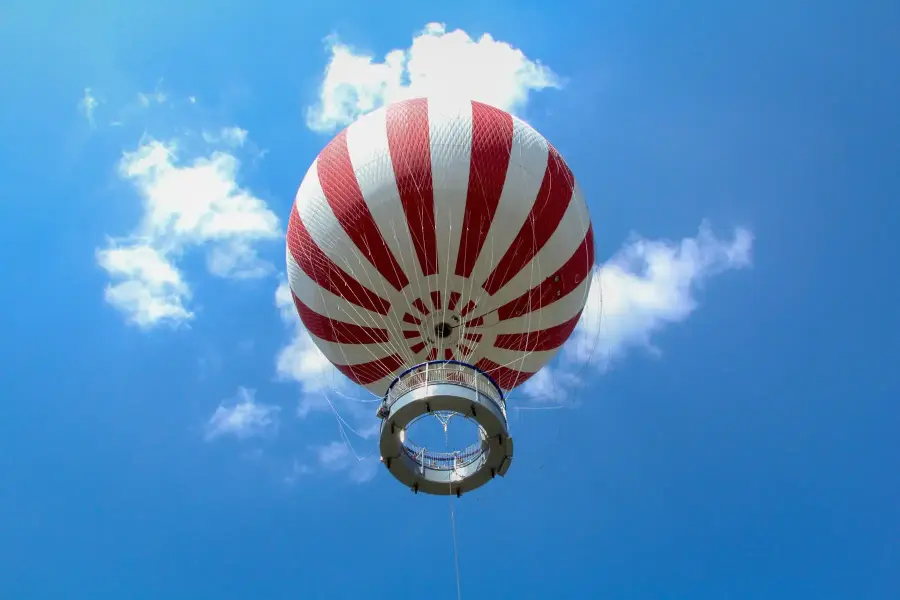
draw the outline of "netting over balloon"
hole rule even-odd
[[[550,361],[575,328],[586,301],[594,258],[593,234],[587,207],[571,172],[557,151],[529,125],[499,109],[477,102],[452,102],[441,99],[414,99],[394,104],[365,116],[337,135],[320,153],[302,181],[290,217],[287,239],[288,275],[295,305],[315,344],[344,375],[381,396],[398,374],[423,361],[458,360],[486,372],[506,391],[522,383]]]

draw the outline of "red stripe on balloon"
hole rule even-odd
[[[410,348],[413,354],[417,354],[422,351],[425,347],[425,342],[421,342],[411,347]]]
[[[431,312],[429,310],[423,302],[419,297],[412,302],[412,306],[416,308],[420,313],[426,316]]]
[[[428,276],[437,273],[437,254],[428,108],[427,99],[421,98],[392,104],[388,108],[386,114],[387,137],[394,174],[409,230],[423,275]]]
[[[576,326],[581,314],[581,310],[573,318],[559,325],[541,330],[522,333],[498,335],[494,343],[494,347],[523,352],[552,350],[560,347],[569,337]]]
[[[384,329],[362,326],[335,320],[314,311],[306,305],[292,292],[293,301],[301,320],[309,333],[318,338],[326,341],[344,344],[357,344],[386,343],[389,339],[389,332]]]
[[[440,310],[442,306],[441,299],[441,291],[430,291],[430,296],[432,304],[435,309]]]
[[[414,339],[420,337],[421,337],[421,335],[419,331],[415,331],[405,330],[403,332],[405,340],[406,339]]]
[[[481,316],[464,323],[464,327],[481,327],[484,323],[484,318],[485,317]]]
[[[555,302],[577,288],[585,278],[589,276],[594,260],[594,250],[592,226],[589,226],[586,236],[575,252],[562,267],[538,285],[519,297],[500,307],[497,312],[500,321],[517,317],[542,308]]]
[[[477,362],[475,366],[484,371],[493,378],[502,389],[509,390],[522,383],[535,374],[532,373],[520,371],[500,365],[486,358],[483,358]]]
[[[475,300],[470,300],[460,311],[460,315],[462,316],[466,316],[471,310],[475,308],[476,304]]]
[[[513,242],[482,286],[489,294],[493,295],[518,274],[537,254],[555,232],[569,205],[574,189],[574,178],[566,163],[553,147],[549,145],[548,160],[543,180],[536,199],[525,222]]]
[[[486,239],[504,187],[513,142],[513,118],[508,113],[485,104],[472,101],[472,140],[468,189],[455,272],[458,276],[469,278]]]
[[[448,307],[449,310],[453,311],[461,298],[461,293],[453,291],[450,295]]]
[[[421,322],[420,320],[409,313],[405,313],[402,320],[407,323],[419,325]]]
[[[361,385],[367,385],[383,378],[396,372],[404,363],[403,359],[396,354],[387,357],[366,363],[351,365],[335,365],[335,367],[352,381]]]
[[[390,306],[389,302],[366,288],[335,264],[316,244],[303,223],[295,206],[292,208],[287,235],[287,243],[292,256],[300,268],[321,287],[362,308],[384,315],[388,314]]]
[[[389,283],[399,291],[409,284],[407,277],[386,243],[371,213],[361,191],[351,159],[347,143],[347,129],[340,133],[323,149],[316,162],[319,181],[324,194],[337,220],[359,250]]]

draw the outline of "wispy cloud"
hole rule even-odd
[[[662,352],[653,343],[652,336],[669,325],[685,321],[700,305],[694,294],[710,279],[727,271],[750,267],[752,260],[753,235],[748,229],[736,228],[729,239],[716,237],[708,223],[703,221],[696,236],[683,239],[679,242],[664,240],[650,240],[633,235],[616,254],[595,270],[590,294],[579,324],[554,366],[546,367],[523,386],[522,392],[537,402],[563,401],[571,391],[579,388],[590,371],[605,370],[632,348],[642,348],[655,354]]]
[[[328,361],[315,345],[296,313],[289,284],[283,279],[276,290],[275,303],[283,320],[291,332],[290,341],[281,348],[276,357],[276,371],[279,379],[296,382],[300,387],[300,399],[296,414],[302,419],[314,412],[336,412],[339,420],[344,418],[346,427],[363,439],[375,436],[377,425],[374,416],[377,399],[369,392],[354,385]]]
[[[248,132],[240,127],[233,126],[223,128],[217,132],[204,131],[202,134],[203,139],[209,143],[223,143],[234,148],[238,148],[244,145],[247,140]]]
[[[126,315],[131,322],[141,327],[149,327],[161,322],[181,323],[193,317],[193,313],[185,307],[185,303],[190,297],[190,291],[177,268],[166,258],[163,252],[146,243],[136,242],[118,247],[112,241],[108,247],[97,252],[97,262],[117,283],[108,285],[105,292],[106,301]]]
[[[105,292],[106,300],[125,315],[129,322],[145,328],[167,322],[177,324],[191,319],[194,313],[188,306],[191,296],[190,288],[178,264],[188,249],[196,247],[205,249],[207,270],[217,277],[241,279],[261,277],[273,272],[273,266],[257,257],[257,243],[281,238],[279,220],[263,200],[236,182],[241,162],[231,149],[207,148],[199,155],[178,139],[162,141],[146,137],[134,151],[125,152],[119,163],[119,175],[131,184],[141,200],[144,210],[140,222],[127,236],[110,238],[105,246],[96,250],[98,264],[109,274],[111,281]],[[233,147],[246,141],[246,131],[235,127],[228,127],[206,137]]]
[[[372,452],[364,456],[357,456],[346,441],[334,441],[327,444],[310,447],[310,455],[304,460],[294,459],[288,471],[283,477],[284,484],[294,485],[304,478],[318,475],[335,474],[340,473],[357,483],[364,483],[369,481],[377,475],[380,462]]]
[[[307,331],[303,326],[295,309],[288,281],[282,279],[275,292],[275,304],[284,322],[292,333],[289,343],[281,348],[276,358],[276,371],[279,378],[299,383],[304,397],[299,411],[302,417],[307,414],[313,404],[319,409],[327,410],[328,405],[324,397],[319,396],[323,391],[335,389],[345,379],[314,345]]]
[[[94,96],[90,87],[84,89],[83,97],[79,100],[78,105],[79,110],[83,113],[89,124],[93,127],[96,125],[95,118],[95,111],[99,104],[99,101]]]
[[[313,131],[328,132],[350,123],[359,116],[398,99],[435,94],[458,95],[488,103],[515,113],[524,107],[531,92],[562,86],[562,81],[553,71],[539,62],[528,58],[521,50],[486,33],[476,40],[460,28],[449,32],[443,23],[429,23],[413,40],[409,48],[390,51],[380,63],[370,54],[358,53],[332,35],[326,40],[331,56],[324,74],[317,103],[307,110],[307,124]]]
[[[308,465],[297,460],[294,460],[287,474],[283,478],[284,483],[288,485],[293,485],[299,481],[302,478],[315,472],[313,468]]]
[[[297,383],[300,391],[296,412],[297,418],[304,419],[313,414],[329,413],[327,418],[334,419],[340,438],[327,445],[312,448],[314,459],[303,463],[295,463],[295,467],[285,480],[292,484],[299,476],[321,471],[346,473],[353,481],[366,482],[377,473],[377,457],[374,453],[373,441],[379,430],[379,422],[374,415],[378,400],[366,391],[355,386],[329,362],[314,344],[296,313],[289,285],[286,280],[282,280],[275,293],[275,303],[283,320],[290,332],[290,340],[276,355],[276,371],[280,379]]]
[[[153,104],[163,104],[166,102],[167,98],[166,94],[159,90],[147,93],[141,92],[137,95],[139,105],[147,107]]]
[[[218,406],[206,424],[205,433],[205,440],[211,441],[221,437],[231,436],[242,440],[254,437],[272,435],[278,431],[280,407],[276,405],[264,404],[255,401],[254,392],[245,388],[239,388],[235,398],[223,403]]]
[[[354,454],[351,448],[346,442],[336,441],[316,448],[317,464],[323,469],[334,472],[344,472],[354,481],[362,483],[371,480],[376,474],[380,461],[374,456],[359,457]]]
[[[192,95],[187,96],[172,94],[163,88],[163,82],[161,79],[152,91],[136,92],[131,88],[124,90],[114,85],[86,87],[77,104],[78,109],[88,121],[92,128],[116,128],[120,131],[127,128],[146,129],[147,123],[153,123],[153,129],[160,127],[173,127],[180,131],[184,131],[181,120],[187,116],[203,118],[202,108],[197,105],[198,99]],[[203,138],[213,143],[229,145],[239,147],[243,141],[239,139],[231,140],[226,137],[233,134],[246,136],[247,132],[239,127],[225,127],[221,131],[211,132],[202,132]],[[233,140],[241,143],[230,144]],[[192,135],[188,130],[187,135]]]
[[[139,92],[137,95],[137,100],[140,106],[145,107],[145,108],[155,104],[160,105],[165,104],[168,99],[168,94],[163,89],[164,80],[161,77],[157,82],[153,90],[149,92]]]

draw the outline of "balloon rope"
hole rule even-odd
[[[332,410],[337,421],[339,432],[344,442],[358,462],[362,462],[364,459],[370,457],[371,453],[364,457],[360,457],[353,446],[346,432],[345,427],[358,436],[365,439],[362,435],[350,426],[340,415],[327,395],[325,394],[326,401]]]
[[[457,600],[461,600],[461,584],[458,553],[458,547],[455,518],[454,501],[452,489],[452,474],[456,472],[456,458],[454,458],[454,470],[448,477],[448,486],[450,494],[448,495],[453,545],[455,573],[457,593]],[[445,435],[445,449],[449,452],[449,439],[447,435],[447,424],[444,425]]]
[[[461,600],[461,587],[457,539],[455,518],[454,503],[453,495],[451,494],[449,498],[450,515],[453,541],[454,559],[456,581],[457,593],[457,600]]]

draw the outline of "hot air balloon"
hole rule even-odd
[[[367,114],[336,135],[319,154],[300,184],[289,220],[286,256],[289,282],[297,312],[319,350],[348,379],[382,397],[377,414],[381,419],[380,458],[394,477],[416,492],[461,495],[508,471],[513,454],[505,395],[549,363],[576,327],[588,295],[594,258],[593,234],[587,206],[572,173],[559,153],[532,126],[500,109],[475,101],[458,101],[440,97],[404,100]],[[445,422],[457,414],[476,421],[480,437],[468,448],[439,453],[416,445],[406,435],[410,423],[429,414]]]

